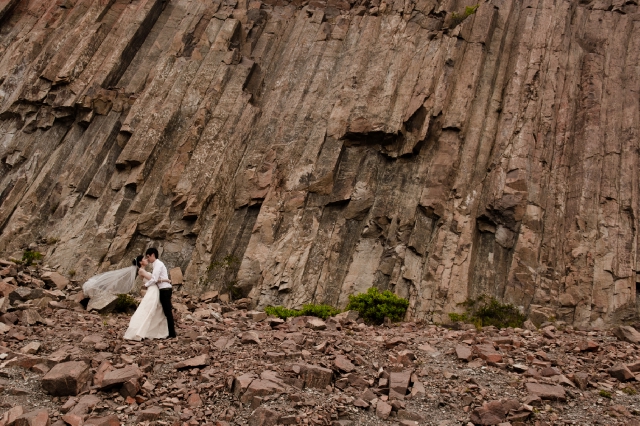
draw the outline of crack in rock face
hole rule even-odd
[[[490,0],[478,5],[435,0],[394,2],[375,0],[256,0],[29,1],[0,0],[0,255],[20,259],[25,248],[40,252],[51,269],[80,282],[99,272],[127,266],[131,258],[153,245],[185,291],[195,294],[218,291],[222,299],[243,299],[251,309],[280,304],[293,309],[310,302],[345,308],[349,296],[372,288],[389,289],[410,302],[405,319],[443,322],[467,300],[484,295],[515,306],[536,325],[553,320],[577,326],[598,327],[638,317],[636,265],[639,190],[634,172],[638,167],[640,33],[637,2],[522,2]]]

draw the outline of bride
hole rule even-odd
[[[168,324],[159,300],[159,290],[157,285],[152,285],[147,288],[146,293],[137,309],[131,318],[129,326],[123,338],[129,340],[156,339],[168,338]],[[138,267],[138,275],[142,277],[145,284],[152,277],[150,273],[144,269],[149,262],[141,255],[134,260],[134,266]]]

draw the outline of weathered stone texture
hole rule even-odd
[[[408,318],[442,321],[466,299],[485,293],[542,315],[582,325],[597,325],[635,315],[639,192],[637,182],[640,111],[640,25],[637,1],[607,8],[596,2],[490,0],[456,27],[450,15],[475,2],[408,1],[373,8],[368,2],[253,2],[186,0],[97,1],[57,2],[38,0],[0,2],[0,252],[17,255],[32,242],[63,275],[75,269],[77,279],[128,264],[130,258],[152,244],[160,248],[164,262],[185,274],[171,277],[193,291],[226,291],[230,281],[259,308],[275,303],[295,307],[311,301],[344,307],[349,295],[377,285],[410,299]]]

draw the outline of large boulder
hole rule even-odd
[[[612,331],[613,333],[618,339],[632,343],[640,343],[640,333],[634,328],[630,326],[617,326]]]
[[[45,391],[54,396],[61,396],[76,395],[81,392],[89,380],[91,380],[91,373],[88,365],[82,361],[71,361],[55,365],[42,379],[42,386]]]

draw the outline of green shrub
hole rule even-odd
[[[127,294],[119,294],[117,298],[114,310],[117,312],[126,313],[131,312],[129,311],[134,310],[137,308],[138,304],[135,299],[131,295]]]
[[[612,399],[612,394],[609,392],[604,390],[600,390],[599,393],[600,396],[608,399]]]
[[[467,313],[460,314],[456,313],[449,313],[448,315],[451,321],[454,322],[463,322],[467,323],[468,322],[472,322],[470,318],[467,314]]]
[[[22,260],[25,266],[29,266],[38,261],[42,259],[42,255],[40,252],[36,251],[29,250],[25,250],[23,253]]]
[[[366,293],[349,296],[349,302],[346,309],[358,311],[361,317],[367,322],[378,324],[382,324],[386,316],[392,321],[400,321],[403,319],[409,304],[408,300],[399,297],[387,289],[382,293],[376,287],[370,287]]]
[[[637,392],[634,388],[630,387],[624,387],[626,388],[622,388],[621,391],[628,395],[636,395],[637,393]]]
[[[284,319],[291,317],[304,316],[313,316],[321,318],[325,321],[328,317],[338,315],[341,311],[329,305],[306,304],[299,310],[290,309],[280,306],[269,306],[265,307],[265,312],[269,315]]]
[[[460,321],[468,323],[473,323],[478,328],[485,326],[494,326],[498,328],[517,327],[522,327],[526,318],[516,307],[511,304],[502,304],[494,298],[487,299],[486,296],[482,296],[477,299],[470,299],[461,304],[468,309],[467,313],[460,314],[454,313],[448,313],[452,322],[456,322]]]
[[[290,309],[280,306],[267,306],[264,310],[268,315],[277,317],[282,319],[286,319],[292,317],[298,316],[298,311]]]
[[[338,315],[341,311],[331,306],[322,304],[318,305],[314,304],[307,304],[303,305],[302,309],[298,311],[300,316],[313,316],[318,317],[324,320],[332,316]]]

